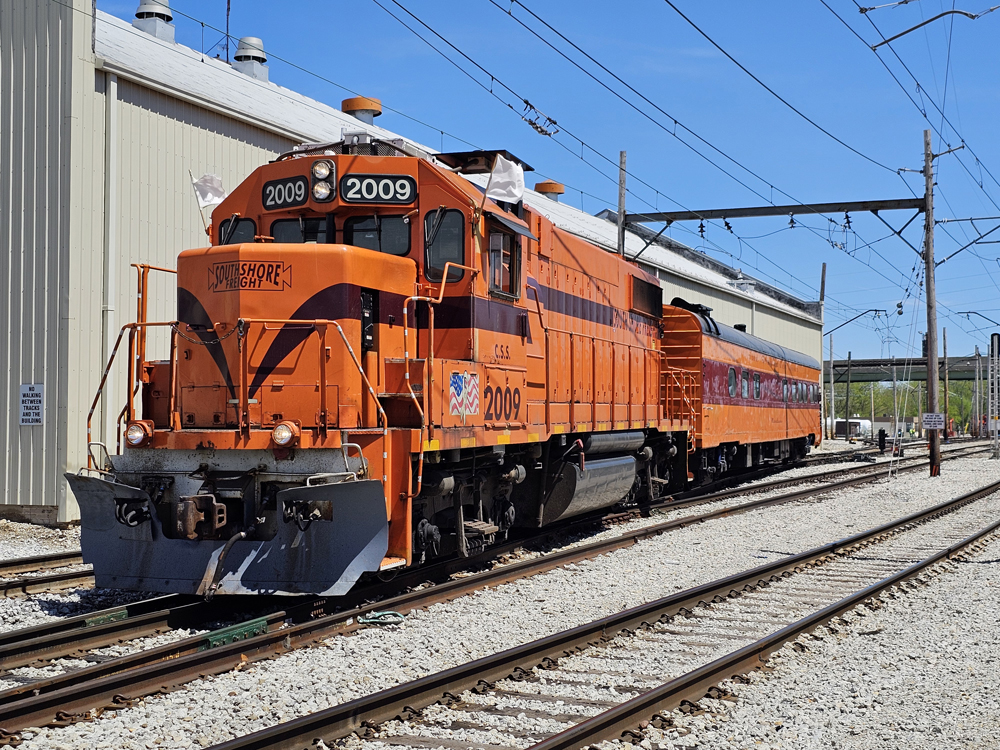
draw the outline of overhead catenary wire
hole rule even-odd
[[[323,75],[318,73],[278,55],[271,54],[272,59],[284,63],[297,70],[350,93],[355,94],[360,93],[350,88],[342,85]],[[446,134],[453,139],[466,144],[475,148],[475,144],[468,140],[430,124],[423,120],[391,107],[384,108],[395,113],[422,126],[432,130],[436,133]],[[654,191],[658,195],[662,195],[669,200],[680,205],[682,205],[648,183],[638,178],[635,178],[642,184]],[[772,261],[743,239],[736,235],[742,246],[745,245],[754,251],[756,255],[772,263]],[[592,150],[594,154],[607,161],[612,162],[607,157],[581,140],[581,147]],[[613,203],[593,194],[580,190],[581,196],[587,195],[596,199],[607,205],[614,205]],[[198,23],[202,23],[196,17],[175,9],[175,13]],[[789,273],[790,278],[794,279],[807,288],[812,289],[816,288]],[[719,251],[732,257],[736,257],[713,242],[711,244],[719,249]],[[630,191],[632,195],[647,205],[651,205],[634,193]],[[51,1],[69,8],[69,5],[58,0],[51,0]],[[206,27],[221,31],[210,24],[205,24]],[[592,163],[585,159],[583,160],[592,167],[597,168]],[[79,8],[70,8],[75,11],[82,12]],[[847,309],[854,309],[847,305],[843,305]],[[558,144],[565,149],[565,144]],[[828,300],[833,301],[832,297],[828,296]],[[569,133],[569,137],[576,137]],[[779,265],[775,264],[777,268],[781,268]],[[571,189],[578,190],[571,186]]]
[[[793,105],[748,69],[696,24],[677,8],[671,0],[662,0],[686,22],[720,52],[774,97],[800,117],[824,134],[852,152],[874,165],[890,172],[898,171],[873,158],[853,147],[820,125],[814,120]]]

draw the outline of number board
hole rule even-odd
[[[307,178],[302,175],[289,178],[267,182],[263,185],[262,196],[262,203],[265,211],[282,209],[304,205],[309,197],[309,186]]]
[[[340,180],[341,201],[353,203],[373,203],[406,204],[412,203],[416,198],[417,191],[416,182],[412,177],[404,175],[388,175],[346,174]]]

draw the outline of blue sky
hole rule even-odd
[[[922,196],[923,176],[895,170],[922,168],[922,130],[935,128],[934,152],[967,143],[968,148],[939,158],[936,218],[1000,217],[1000,145],[995,125],[1000,95],[1000,11],[974,20],[951,14],[874,52],[868,46],[952,8],[979,13],[990,5],[918,0],[861,14],[854,0],[825,0],[799,0],[767,2],[671,0],[677,8],[752,74],[817,125],[811,124],[753,79],[682,18],[665,0],[638,0],[615,4],[584,0],[398,0],[402,5],[489,72],[477,69],[391,0],[265,2],[232,0],[230,34],[262,36],[269,58],[271,80],[338,107],[353,91],[380,98],[387,109],[377,123],[439,149],[506,148],[568,188],[564,200],[593,213],[616,203],[617,151],[628,151],[629,211],[692,209]],[[834,334],[835,356],[872,357],[918,353],[926,322],[918,255],[872,214],[841,215],[813,216],[731,220],[731,233],[720,223],[674,225],[672,237],[807,299],[817,299],[821,264],[827,262],[827,331],[870,307],[893,311],[903,301],[903,316],[865,316]],[[1000,326],[956,314],[971,309],[1000,322],[1000,244],[976,244],[938,268],[939,327],[948,328],[949,355],[968,354]],[[209,51],[224,35],[226,0],[171,0],[179,43]],[[936,256],[940,259],[999,224],[999,220],[943,223],[936,230]],[[515,21],[521,20],[647,114],[638,113]],[[530,10],[663,111],[643,101],[531,16]],[[527,98],[535,120],[554,119],[553,136],[541,135],[520,118]],[[468,77],[385,11],[402,18],[469,72]],[[138,3],[97,1],[100,9],[130,20]],[[882,217],[898,229],[913,214],[887,211]],[[902,236],[920,247],[922,216]],[[859,155],[822,132],[820,127],[863,155]],[[718,167],[684,145],[675,132]]]

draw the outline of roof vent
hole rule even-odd
[[[546,180],[536,184],[534,190],[557,202],[559,201],[559,195],[565,194],[565,186],[553,180]]]
[[[171,24],[172,16],[168,0],[143,0],[139,5],[132,23],[134,27],[164,41],[173,43],[175,39],[175,28]]]
[[[265,82],[269,80],[268,72],[267,59],[261,39],[256,37],[241,37],[239,41],[232,65],[236,70],[255,79]]]
[[[367,125],[373,125],[374,118],[382,114],[382,109],[381,100],[362,96],[342,100],[342,111],[347,114],[351,115]]]
[[[747,332],[747,328],[746,324],[734,324],[733,327],[735,330],[740,331],[745,333]]]

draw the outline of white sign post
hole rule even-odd
[[[44,384],[22,384],[20,394],[20,426],[43,426],[43,406]]]
[[[922,427],[926,430],[943,430],[945,427],[945,418],[943,413],[922,413]]]

